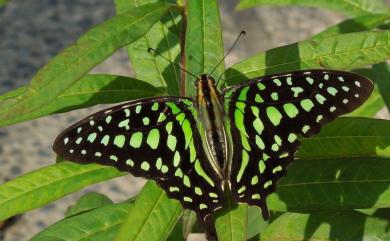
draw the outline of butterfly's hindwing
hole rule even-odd
[[[266,197],[275,190],[278,179],[285,175],[288,164],[292,162],[299,145],[298,137],[303,136],[307,137],[316,134],[324,124],[343,114],[350,112],[355,109],[367,99],[373,88],[371,81],[361,76],[348,72],[324,70],[311,70],[294,72],[286,74],[267,76],[251,80],[224,90],[226,112],[230,121],[231,136],[233,141],[233,151],[232,168],[230,180],[232,197],[237,201],[259,206],[263,209],[263,217],[268,218],[266,202]]]
[[[175,97],[160,97],[133,101],[98,112],[80,121],[60,134],[52,145],[56,153],[66,159],[81,163],[96,163],[115,167],[122,171],[127,171],[134,175],[156,180],[159,185],[163,187],[170,197],[180,200],[184,207],[196,211],[202,218],[222,206],[223,200],[221,181],[217,178],[207,161],[196,125],[194,116],[196,112],[190,99]]]

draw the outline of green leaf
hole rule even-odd
[[[220,241],[238,241],[243,240],[243,241],[247,240],[247,215],[248,206],[245,204],[239,204],[235,203],[227,196],[225,196],[225,204],[222,210],[218,211],[215,220],[215,225],[217,233],[218,239]]]
[[[193,232],[193,229],[197,222],[197,217],[195,212],[190,210],[184,210],[182,218],[182,232],[184,237],[187,238],[189,234]]]
[[[0,7],[1,7],[7,3],[9,1],[7,0],[0,0]]]
[[[265,229],[268,224],[268,222],[264,220],[260,210],[259,207],[253,206],[248,206],[248,224],[247,239],[250,239],[255,237],[261,232]]]
[[[113,202],[106,196],[102,194],[95,192],[89,192],[81,197],[77,202],[75,205],[69,207],[66,212],[65,216],[67,217],[79,214],[94,209],[111,204],[113,204]]]
[[[56,113],[60,113],[82,108],[88,107],[99,104],[104,104],[115,103],[132,99],[154,96],[162,94],[162,92],[146,82],[128,77],[110,75],[97,74],[93,75],[86,75],[59,95],[55,97],[55,99],[48,103],[43,107],[21,116],[16,116],[12,119],[8,120],[0,121],[0,126],[10,125],[28,120],[34,119]],[[12,91],[11,91],[0,97],[0,102],[5,99],[20,96],[28,88],[25,86]]]
[[[390,191],[389,187],[390,181],[390,121],[362,118],[342,118],[324,127],[318,135],[312,138],[301,138],[302,146],[297,155],[297,159],[289,168],[287,176],[280,181],[276,193],[269,196],[267,202],[270,209],[279,211],[294,210],[306,211],[321,210],[348,210],[362,208],[381,208],[390,207]]]
[[[89,185],[116,177],[121,176],[126,174],[118,171],[112,167],[108,167],[95,164],[82,165],[69,162],[62,162],[57,164],[45,167],[23,175],[1,185],[0,188],[0,220],[4,220],[8,218],[45,205],[69,194],[77,191]]]
[[[153,26],[148,33],[127,47],[128,52],[133,69],[137,78],[148,82],[156,86],[166,86],[169,95],[178,95],[178,85],[180,81],[180,70],[161,57],[147,51],[149,48],[153,48],[165,57],[171,62],[179,64],[180,58],[180,23],[181,17],[178,11],[168,11],[168,14],[162,19],[153,25]],[[149,3],[156,2],[156,0],[131,0],[127,1],[119,0],[115,0],[115,5],[118,13],[121,13],[129,9]],[[175,3],[175,0],[161,0],[157,2]]]
[[[77,81],[96,65],[111,55],[116,50],[135,41],[145,34],[150,29],[154,23],[160,19],[172,5],[156,3],[131,9],[123,14],[118,15],[89,31],[74,44],[63,51],[55,57],[34,76],[26,91],[22,95],[15,98],[4,100],[0,103],[0,122],[13,119],[22,115],[29,114],[41,108],[52,101]]]
[[[195,1],[187,1],[186,9],[187,17],[187,25],[185,41],[186,62],[185,63],[186,70],[197,76],[204,73],[207,74],[211,74],[212,69],[217,66],[218,62],[222,60],[224,53],[220,20],[220,16],[218,2],[215,0],[199,0]],[[184,89],[185,91],[180,94],[192,97],[195,93],[195,78],[187,74]],[[222,62],[211,75],[217,80],[224,71],[224,65]]]
[[[307,214],[293,213],[285,213],[280,216],[270,224],[267,227],[261,234],[259,239],[254,239],[252,240],[271,241],[279,240],[282,241],[326,241],[337,240],[341,241],[362,240],[386,240],[389,236],[388,225],[388,221],[382,219],[370,217],[355,211],[349,212],[323,212]]]
[[[312,40],[316,40],[341,34],[348,33],[364,31],[372,30],[384,24],[390,20],[390,14],[371,14],[367,15],[359,16],[352,19],[348,19],[328,28],[325,30],[311,37]]]
[[[237,7],[240,10],[249,8],[261,5],[282,6],[295,5],[309,7],[313,7],[324,8],[342,13],[349,16],[356,16],[373,13],[385,13],[389,10],[382,0],[318,0],[314,1],[310,0],[241,0]]]
[[[335,121],[325,126],[320,133],[310,138],[301,138],[302,147],[298,150],[297,157],[300,158],[310,159],[317,158],[331,158],[368,157],[390,157],[390,121],[378,119],[360,118],[340,118]]]
[[[166,240],[167,241],[186,241],[185,235],[183,233],[183,226],[182,222],[177,222],[176,226],[174,228],[170,233]]]
[[[130,208],[133,204],[127,202],[125,203],[108,205],[97,209],[64,219],[56,223],[34,236],[30,241],[87,241],[85,240],[104,241],[113,240],[122,223],[123,223]]]
[[[344,34],[318,40],[308,40],[269,50],[264,53],[257,54],[239,63],[234,65],[226,71],[227,80],[228,84],[235,84],[247,79],[266,75],[267,74],[278,73],[296,70],[321,68],[340,69],[352,69],[362,67],[371,64],[382,62],[390,58],[390,31],[370,31],[368,32],[363,32]]]
[[[385,103],[387,108],[389,109],[390,105],[390,67],[388,63],[384,62],[384,63],[377,64],[372,66],[372,69],[375,76],[375,81],[378,87],[380,93]]]
[[[169,199],[163,190],[157,186],[157,185],[154,181],[150,181],[143,187],[134,204],[129,211],[126,220],[120,229],[114,241],[146,240],[150,241],[165,240],[173,229],[178,221],[182,212],[182,208],[179,202],[176,200]]]

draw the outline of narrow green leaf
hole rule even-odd
[[[79,199],[75,205],[69,207],[66,212],[65,216],[67,217],[75,215],[94,209],[111,204],[113,204],[113,202],[106,196],[102,194],[95,192],[89,192],[84,195]]]
[[[173,229],[179,219],[182,212],[182,208],[180,204],[177,200],[169,199],[163,190],[157,186],[157,185],[154,181],[150,181],[143,187],[134,204],[129,211],[126,220],[120,229],[114,241],[146,240],[150,241],[165,240]]]
[[[223,57],[224,53],[218,1],[214,0],[198,0],[196,1],[187,1],[186,9],[187,17],[187,25],[185,43],[186,60],[185,65],[187,70],[197,76],[204,73],[209,75],[213,69]],[[184,94],[187,96],[193,96],[195,93],[195,78],[189,75],[186,75],[185,88]],[[211,75],[217,80],[224,70],[224,65],[222,62]]]
[[[225,205],[222,210],[218,211],[215,220],[215,225],[217,233],[218,239],[220,241],[238,241],[243,240],[243,241],[247,240],[247,226],[248,228],[247,219],[247,215],[248,206],[245,204],[238,204],[233,202],[230,197],[225,196]]]
[[[309,7],[313,7],[324,8],[342,13],[349,16],[357,16],[372,13],[384,13],[388,11],[387,7],[382,0],[325,0],[318,0],[314,1],[308,0],[241,0],[236,8],[241,10],[261,5],[282,6],[295,5]]]
[[[362,67],[371,64],[382,62],[390,58],[390,31],[371,31],[367,32],[363,32],[343,34],[318,40],[308,40],[269,50],[264,53],[257,54],[239,63],[234,65],[226,71],[228,84],[235,84],[247,79],[269,74],[304,69],[322,68],[339,69],[352,69]]]
[[[171,62],[179,64],[180,58],[180,23],[181,17],[178,11],[170,11],[163,19],[154,24],[148,33],[127,47],[128,52],[132,66],[137,78],[148,82],[156,86],[166,86],[169,95],[178,95],[178,85],[180,81],[180,70],[161,57],[147,51],[150,48],[154,48]],[[127,1],[119,0],[115,0],[115,5],[118,13],[121,13],[129,9],[149,3],[156,2],[156,0],[131,0]],[[157,2],[175,3],[175,0],[161,0]]]
[[[313,138],[302,139],[302,146],[297,155],[298,159],[289,168],[287,176],[279,182],[276,194],[272,194],[267,201],[270,209],[282,211],[291,210],[303,210],[307,211],[318,210],[348,210],[360,208],[381,208],[390,207],[390,153],[390,121],[361,118],[342,118],[324,127],[318,135]]]
[[[377,218],[373,218],[360,213],[351,211],[352,212],[322,212],[309,214],[289,213],[283,214],[271,223],[267,227],[257,240],[266,241],[273,241],[277,240],[284,241],[327,241],[338,240],[342,241],[361,240],[381,240],[385,241],[389,237],[388,222],[389,221]]]
[[[34,119],[56,113],[60,113],[82,108],[88,107],[99,104],[107,104],[120,102],[143,97],[149,97],[162,94],[162,91],[145,82],[135,79],[129,77],[98,74],[86,75],[59,95],[55,97],[55,99],[48,103],[43,107],[34,111],[21,116],[17,116],[10,120],[0,121],[0,126],[10,125],[28,120]],[[0,102],[5,99],[20,96],[27,87],[25,86],[12,91],[11,91],[0,97]]]
[[[389,109],[390,105],[390,68],[389,63],[386,62],[378,64],[372,66],[372,69],[375,76],[376,83],[378,87],[380,93],[385,103],[387,108]]]
[[[7,3],[9,1],[7,0],[0,0],[0,7],[1,7]]]
[[[310,39],[315,40],[328,37],[334,36],[340,34],[356,32],[372,30],[384,24],[390,20],[390,14],[370,14],[368,15],[359,16],[352,19],[348,19],[328,28],[325,30],[311,37]]]
[[[116,50],[135,41],[145,34],[150,29],[154,23],[160,19],[172,5],[159,3],[155,3],[131,9],[123,14],[118,15],[89,31],[74,44],[63,51],[55,57],[33,77],[29,86],[24,93],[16,98],[3,100],[0,104],[0,121],[11,120],[18,116],[28,114],[40,108],[54,100],[58,95],[62,93],[95,66],[109,56]]]
[[[133,204],[128,202],[125,203],[108,205],[97,209],[64,219],[56,223],[34,236],[30,241],[85,241],[89,240],[98,241],[104,241],[113,240],[122,223],[125,221],[128,211]]]
[[[0,187],[0,220],[4,220],[15,215],[40,207],[81,189],[92,184],[116,177],[126,174],[118,171],[112,167],[107,167],[95,164],[82,165],[69,162],[63,162],[57,164],[45,167],[21,176],[3,184]]]

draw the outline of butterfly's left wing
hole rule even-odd
[[[179,200],[184,207],[195,211],[202,220],[223,205],[223,194],[221,186],[221,181],[214,173],[212,167],[208,164],[206,155],[202,145],[201,137],[196,124],[196,118],[197,112],[193,105],[191,99],[178,97],[156,97],[152,98],[131,101],[96,113],[78,122],[60,134],[54,142],[53,149],[57,154],[70,161],[81,163],[95,163],[112,166],[137,176],[155,180],[166,192],[169,197]]]
[[[224,91],[225,107],[230,123],[230,128],[233,145],[233,155],[230,180],[232,197],[237,201],[259,206],[262,210],[264,218],[268,218],[268,212],[265,198],[275,190],[277,181],[286,174],[287,165],[292,162],[299,145],[298,136],[308,137],[318,133],[321,127],[339,116],[352,111],[362,104],[368,97],[372,91],[373,85],[371,81],[361,76],[349,72],[325,70],[308,70],[283,74],[273,75],[257,78],[229,88]]]

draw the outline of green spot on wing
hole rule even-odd
[[[129,159],[127,159],[126,164],[132,167],[134,166],[134,164],[133,160]]]
[[[266,112],[268,117],[272,123],[276,126],[278,126],[280,123],[282,116],[278,109],[272,106],[268,107],[267,106]]]
[[[181,169],[179,167],[177,170],[176,168],[175,175],[177,177],[183,178],[181,177],[183,177],[183,173]]]
[[[159,171],[161,169],[162,165],[162,159],[163,158],[159,157],[156,162],[156,167]]]
[[[149,125],[150,121],[149,117],[144,117],[143,120],[142,119],[144,125]]]
[[[246,87],[242,89],[238,98],[238,100],[245,101],[246,101],[247,97],[247,93],[249,89],[249,87]]]
[[[242,150],[242,158],[241,165],[239,171],[237,175],[237,182],[241,182],[240,181],[243,175],[244,171],[247,166],[249,161],[249,157],[248,153],[244,150]]]
[[[143,137],[143,133],[141,132],[135,132],[131,137],[130,142],[130,146],[135,147],[133,148],[137,148],[141,146],[142,141]]]
[[[327,92],[333,96],[334,96],[338,93],[337,89],[336,89],[333,87],[328,87],[327,90]]]
[[[101,143],[106,146],[107,146],[110,138],[109,135],[106,135],[102,138]]]
[[[321,105],[324,104],[324,103],[326,99],[325,97],[320,94],[316,94],[315,99],[316,97],[316,99]]]
[[[129,119],[126,119],[124,120],[120,122],[119,121],[118,127],[123,128],[121,127],[125,127],[127,131],[128,130],[130,129],[129,124]]]
[[[87,141],[91,142],[90,143],[94,142],[95,138],[96,140],[97,134],[96,133],[92,133],[88,136]]]
[[[314,106],[313,102],[309,99],[305,99],[301,101],[301,105],[304,110],[308,112],[309,112]]]
[[[265,168],[266,168],[265,164],[263,160],[260,160],[259,165],[259,170],[261,174],[264,173]]]
[[[170,150],[173,151],[176,149],[177,139],[175,136],[171,135],[169,135],[167,141],[167,145]]]
[[[125,136],[123,135],[117,135],[114,139],[114,145],[115,145],[120,148],[122,148],[124,146],[125,140]]]
[[[170,133],[171,135],[172,130],[172,126],[173,126],[172,122],[168,122],[166,125],[166,130],[169,136]]]
[[[142,161],[141,168],[142,170],[147,171],[150,169],[150,166],[148,162],[144,161],[143,163]]]
[[[178,151],[176,151],[174,155],[174,159],[173,164],[175,167],[178,167],[180,163],[181,157],[180,159],[180,155]]]
[[[157,149],[158,145],[160,141],[160,134],[158,129],[152,129],[149,133],[149,134],[146,141],[149,146],[153,149]]]
[[[297,116],[299,112],[299,111],[294,104],[290,103],[287,103],[283,105],[284,110],[287,115],[291,118],[293,118]]]
[[[206,180],[206,182],[207,182],[213,187],[215,187],[215,185],[211,178],[205,173],[198,159],[195,161],[195,165],[194,165],[196,173]]]
[[[155,102],[152,106],[151,108],[153,111],[157,111],[159,106],[158,102]]]
[[[288,137],[288,141],[291,143],[292,143],[297,139],[297,135],[293,133],[290,133]]]
[[[184,175],[183,180],[183,184],[188,187],[191,187],[191,184],[188,176],[186,175]]]
[[[165,104],[169,107],[170,107],[170,108],[172,112],[172,113],[176,115],[177,114],[182,111],[177,107],[177,105],[175,103],[169,102]]]
[[[258,134],[261,134],[264,129],[264,126],[261,120],[259,119],[261,118],[256,118],[253,123],[253,127],[254,127]]]

